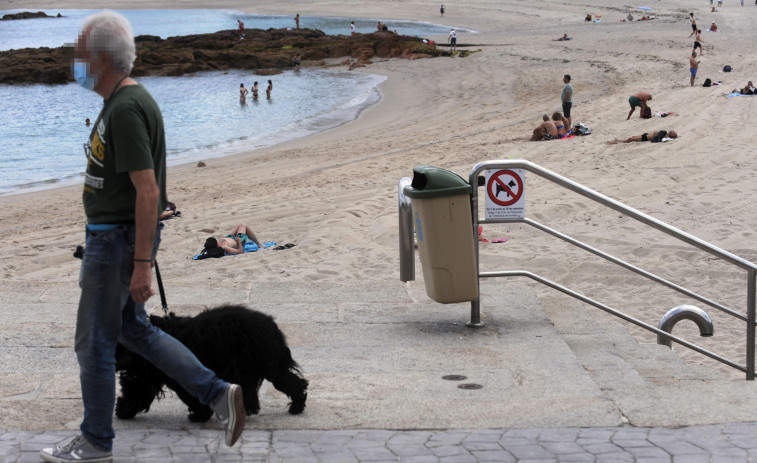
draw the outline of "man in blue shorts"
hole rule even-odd
[[[691,76],[690,81],[690,85],[692,86],[694,85],[694,81],[698,70],[698,67],[701,61],[697,61],[695,58],[697,57],[697,53],[693,51],[689,60],[690,68],[690,72]]]

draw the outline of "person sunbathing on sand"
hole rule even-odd
[[[566,33],[563,36],[557,39],[553,39],[552,41],[564,41],[571,40],[571,38],[568,38]]]
[[[739,90],[740,89],[735,89],[730,92],[732,93],[739,93],[743,95],[757,95],[757,90],[754,86],[752,82],[753,81],[748,81],[747,85],[743,88]]]
[[[677,133],[674,131],[667,131],[661,130],[656,132],[650,139],[649,133],[645,133],[641,135],[637,136],[633,136],[628,138],[624,140],[616,139],[612,141],[608,141],[607,144],[629,143],[634,142],[644,142],[648,141],[655,142],[660,142],[664,138],[669,138],[673,139],[677,138]]]
[[[243,223],[236,226],[227,234],[222,238],[216,238],[217,246],[229,254],[240,254],[244,252],[244,247],[247,241],[252,240],[261,249],[265,248],[266,246],[260,242],[254,232],[246,225]]]
[[[543,123],[534,130],[530,141],[550,140],[558,138],[558,130],[556,124],[550,120],[548,115],[544,113],[543,118]]]

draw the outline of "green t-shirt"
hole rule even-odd
[[[160,192],[159,204],[156,210],[156,224],[160,213],[164,210],[167,203],[165,162],[166,158],[165,137],[162,115],[157,104],[145,88],[140,85],[122,86],[105,106],[102,116],[94,129],[87,145],[88,159],[83,192],[83,201],[88,224],[110,224],[135,223],[135,213],[136,191],[129,176],[129,171],[149,169],[154,169],[156,181]]]

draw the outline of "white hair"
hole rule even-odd
[[[82,24],[82,31],[88,32],[86,45],[86,49],[91,52],[102,52],[111,56],[113,68],[126,74],[130,75],[136,56],[136,47],[132,28],[127,19],[118,13],[111,11],[104,11],[87,17]]]

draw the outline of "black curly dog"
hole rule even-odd
[[[302,377],[299,365],[294,361],[283,334],[270,316],[240,305],[225,305],[220,307],[207,310],[194,317],[178,317],[171,313],[168,317],[150,316],[151,323],[177,339],[189,348],[203,365],[215,372],[220,379],[242,386],[246,415],[257,414],[260,409],[258,390],[265,378],[291,399],[288,413],[297,414],[303,413],[307,396],[308,381]],[[130,419],[140,412],[148,412],[153,400],[163,398],[163,385],[173,390],[189,409],[189,420],[193,422],[206,422],[213,414],[211,407],[202,404],[174,381],[145,359],[119,344],[116,351],[116,369],[119,373],[121,393],[117,400],[115,412],[118,418]]]

